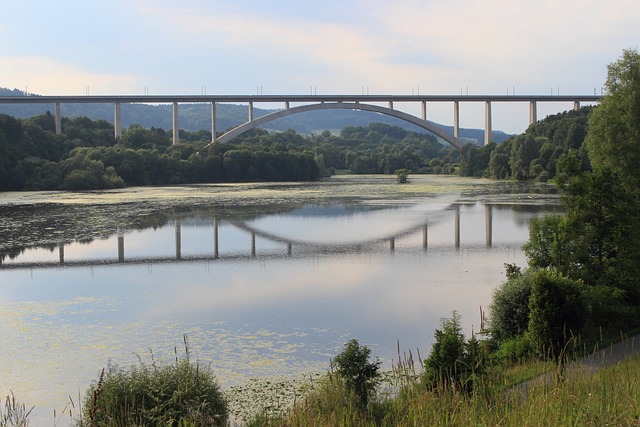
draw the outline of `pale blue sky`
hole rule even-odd
[[[47,95],[85,94],[88,87],[91,94],[142,94],[147,87],[150,94],[200,94],[205,86],[208,94],[255,94],[260,88],[264,94],[307,94],[313,89],[319,94],[359,94],[367,87],[370,94],[456,94],[462,92],[473,94],[525,94],[574,93],[587,94],[599,91],[606,74],[606,65],[621,57],[622,50],[640,44],[640,3],[635,0],[396,0],[250,1],[228,0],[56,0],[0,0],[0,86]],[[527,124],[527,106],[503,105],[494,107],[494,128],[512,131]],[[481,126],[482,105],[462,106],[462,126]],[[429,118],[451,123],[451,106],[430,105]],[[514,114],[523,116],[515,123],[506,118]],[[556,105],[549,109],[567,109]]]

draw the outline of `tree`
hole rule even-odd
[[[600,106],[594,111],[589,122],[589,130],[585,141],[592,164],[596,168],[603,168],[607,167],[620,174],[623,179],[636,187],[640,180],[640,55],[636,49],[623,50],[623,55],[619,60],[608,66],[608,72],[605,86],[607,91],[601,102]]]
[[[342,352],[335,357],[332,363],[341,377],[342,377],[349,392],[354,393],[362,407],[366,407],[370,397],[375,390],[381,362],[377,358],[374,362],[369,362],[370,350],[367,346],[361,346],[356,339],[352,339],[345,344]]]
[[[406,169],[397,169],[395,172],[396,178],[398,183],[404,184],[409,182],[408,177],[408,173],[410,172]]]
[[[424,361],[425,372],[424,377],[427,387],[434,389],[450,386],[466,391],[472,391],[475,377],[482,371],[482,361],[479,342],[473,336],[469,341],[465,341],[460,321],[461,316],[454,310],[451,318],[441,318],[441,329],[436,329],[434,335],[435,339],[429,356]]]

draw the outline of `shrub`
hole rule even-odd
[[[498,343],[515,338],[523,333],[527,330],[529,321],[529,300],[531,293],[531,278],[532,272],[528,271],[522,273],[511,265],[507,265],[507,281],[494,291],[490,308],[490,323],[489,328],[491,335]]]
[[[493,362],[500,364],[510,365],[521,361],[530,359],[534,354],[533,347],[528,333],[525,332],[521,335],[507,340],[500,343],[498,349],[490,355]]]
[[[157,366],[155,359],[150,366],[140,360],[140,364],[125,370],[111,364],[102,373],[98,381],[92,383],[84,400],[83,416],[78,425],[86,426],[138,425],[142,426],[217,425],[226,425],[228,416],[227,403],[216,381],[209,368],[190,361],[188,356],[181,360],[176,359],[175,365]]]
[[[335,357],[332,363],[345,384],[347,391],[356,395],[362,407],[366,407],[370,397],[376,389],[381,361],[377,359],[373,362],[369,362],[370,350],[367,346],[361,346],[356,339],[352,339],[345,344],[342,352]]]
[[[532,287],[529,305],[530,311],[528,332],[535,349],[541,354],[545,353],[557,357],[568,341],[568,337],[571,333],[576,334],[580,331],[588,318],[588,307],[586,303],[585,293],[586,289],[582,282],[576,281],[550,270],[541,270],[532,275]]]

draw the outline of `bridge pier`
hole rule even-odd
[[[211,141],[212,143],[216,142],[216,102],[212,102],[211,105],[211,129],[212,137]]]
[[[173,102],[173,114],[172,118],[173,132],[173,140],[172,142],[174,145],[179,143],[179,120],[178,115],[179,111],[178,106],[178,102]]]
[[[395,252],[395,237],[391,237],[390,240],[390,251],[391,253]]]
[[[120,102],[116,102],[115,104],[114,102],[114,136],[116,140],[118,140],[122,138],[122,119],[121,104]]]
[[[248,104],[248,122],[252,122],[254,120],[253,115],[253,103],[251,100]]]
[[[485,101],[485,133],[484,144],[485,146],[490,144],[491,140],[492,125],[491,106],[491,102],[489,101]]]
[[[454,136],[457,140],[459,137],[459,101],[455,100],[454,103]]]
[[[537,122],[537,105],[536,101],[530,101],[530,105],[529,122],[530,125]]]
[[[55,132],[58,136],[62,133],[61,128],[61,105],[58,101],[55,105],[54,119],[55,121]]]
[[[578,100],[574,101],[574,105],[573,109],[575,110],[579,110],[580,108],[580,101],[576,101]]]
[[[421,101],[421,116],[422,120],[427,120],[427,108],[426,101]]]

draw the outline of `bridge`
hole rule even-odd
[[[329,253],[354,251],[361,252],[380,244],[387,244],[391,253],[396,252],[396,241],[404,237],[417,233],[422,234],[422,247],[425,251],[428,247],[429,224],[433,225],[437,221],[426,219],[422,222],[412,225],[395,233],[348,243],[330,243],[299,240],[284,237],[265,231],[260,230],[243,221],[225,219],[215,216],[212,225],[212,253],[183,256],[182,233],[182,225],[180,219],[174,219],[174,233],[175,256],[145,257],[128,257],[125,253],[125,234],[122,228],[117,228],[117,249],[112,257],[100,259],[66,259],[65,254],[65,242],[59,242],[57,246],[58,256],[57,261],[41,261],[31,262],[17,261],[3,262],[0,257],[0,270],[14,270],[116,265],[131,264],[143,264],[208,261],[217,262],[253,259],[278,259],[284,257],[304,257],[320,253]],[[223,221],[250,235],[250,247],[247,253],[222,253],[219,246],[219,227]],[[454,219],[453,244],[456,249],[461,248],[460,208],[465,203],[456,203],[450,206]],[[485,244],[488,249],[493,246],[493,208],[491,204],[485,204]],[[286,252],[268,252],[258,255],[256,247],[256,237],[286,246]]]
[[[492,103],[529,103],[529,124],[537,121],[537,104],[541,102],[550,102],[573,103],[573,108],[578,110],[581,102],[590,103],[599,103],[602,97],[597,95],[117,95],[95,96],[38,96],[0,97],[0,104],[51,104],[54,108],[55,130],[59,135],[62,131],[61,104],[100,104],[105,103],[114,105],[114,136],[117,140],[122,137],[122,114],[121,105],[129,103],[172,104],[173,144],[179,143],[179,104],[207,103],[211,105],[211,122],[212,144],[216,142],[225,142],[251,129],[285,116],[316,110],[339,109],[370,111],[395,117],[418,126],[441,138],[457,149],[461,149],[464,144],[459,138],[460,120],[459,103],[484,103],[485,111],[484,145],[489,144],[492,127]],[[248,104],[247,122],[220,135],[216,132],[216,107],[218,103],[239,104]],[[427,120],[427,103],[453,103],[453,135],[431,122]],[[254,117],[254,105],[260,103],[282,103],[284,108],[260,117]],[[417,116],[396,109],[396,103],[412,103],[420,105],[421,115]]]

